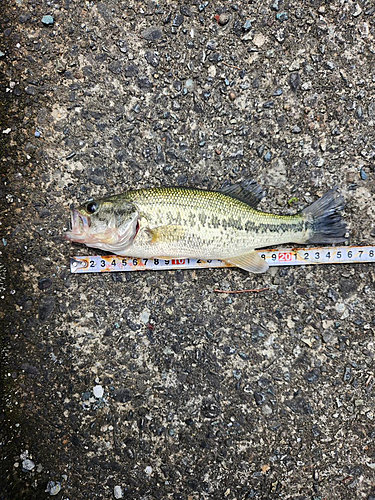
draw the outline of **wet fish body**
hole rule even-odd
[[[146,258],[150,257],[220,259],[252,272],[265,272],[269,265],[253,250],[260,248],[288,243],[333,243],[345,241],[346,227],[339,214],[343,207],[343,198],[333,189],[305,210],[293,216],[276,215],[259,211],[255,208],[263,195],[262,189],[253,181],[227,187],[220,191],[213,191],[185,188],[162,188],[140,189],[92,201],[72,211],[72,229],[67,234],[67,239],[126,256]]]

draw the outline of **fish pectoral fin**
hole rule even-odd
[[[147,228],[147,232],[150,238],[151,243],[158,243],[166,241],[175,241],[181,239],[185,234],[186,230],[182,226],[176,225],[167,225],[165,226],[160,226],[153,228]]]
[[[256,251],[252,251],[252,252],[238,256],[229,259],[225,259],[227,262],[238,267],[250,272],[257,273],[263,273],[267,271],[269,267],[268,263],[263,259],[259,255]]]

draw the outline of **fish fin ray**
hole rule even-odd
[[[337,192],[337,188],[333,188],[311,205],[302,210],[301,214],[307,218],[310,231],[308,238],[303,243],[313,244],[316,243],[329,243],[327,244],[339,243],[347,241],[346,237],[347,227],[341,216],[341,212],[344,208],[344,198]]]
[[[245,203],[254,208],[256,208],[260,201],[265,196],[265,192],[262,187],[257,184],[254,180],[245,180],[240,183],[223,187],[220,192],[231,197],[239,200]]]
[[[268,263],[263,259],[259,255],[257,251],[251,251],[251,252],[225,260],[229,263],[245,270],[249,272],[256,273],[263,273],[267,271],[269,267]]]

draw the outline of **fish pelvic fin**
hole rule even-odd
[[[339,243],[347,241],[345,235],[347,231],[346,223],[343,221],[341,212],[344,208],[344,198],[337,192],[337,188],[333,188],[322,197],[300,213],[307,218],[308,224],[309,235],[305,242],[309,244],[316,243],[325,243],[330,244],[335,243]]]
[[[240,183],[223,187],[219,192],[237,199],[249,205],[255,209],[261,200],[265,195],[263,188],[257,184],[254,180],[245,180]]]
[[[268,263],[263,259],[259,255],[256,251],[252,251],[248,253],[228,259],[225,261],[249,272],[256,273],[263,273],[267,271],[269,267]]]

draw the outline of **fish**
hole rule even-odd
[[[122,256],[142,258],[196,258],[204,260],[219,259],[249,272],[260,273],[267,271],[268,263],[258,255],[256,249],[288,243],[305,244],[332,244],[346,242],[347,227],[341,213],[344,208],[344,199],[334,187],[319,199],[295,215],[280,215],[263,212],[256,209],[265,192],[254,180],[246,180],[239,183],[227,186],[218,191],[178,187],[158,187],[130,190],[120,194],[90,200],[77,208],[71,207],[71,227],[64,237],[69,241],[83,244]]]

